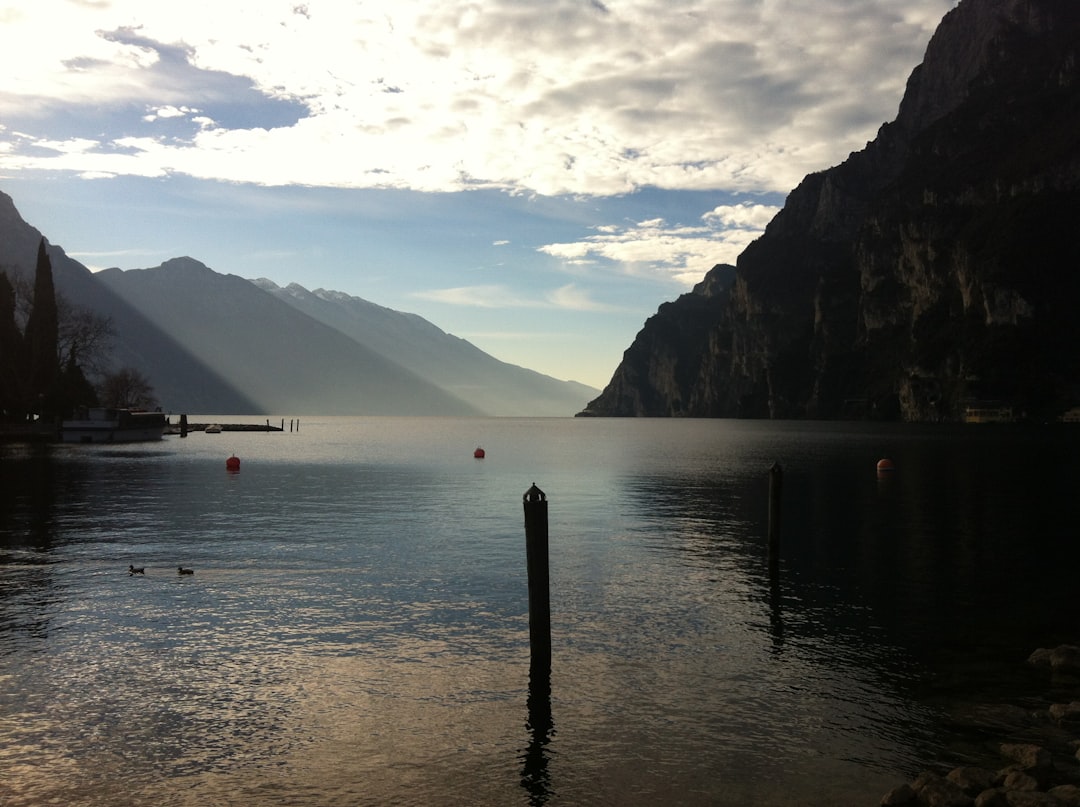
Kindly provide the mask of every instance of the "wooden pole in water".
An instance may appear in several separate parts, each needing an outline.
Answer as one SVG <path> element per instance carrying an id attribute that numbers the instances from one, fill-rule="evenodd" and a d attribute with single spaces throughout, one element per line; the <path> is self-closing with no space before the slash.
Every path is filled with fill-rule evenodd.
<path id="1" fill-rule="evenodd" d="M 530 679 L 535 682 L 548 679 L 550 675 L 551 658 L 550 610 L 547 497 L 534 483 L 523 496 L 525 523 L 529 604 L 529 622 L 531 661 Z"/>
<path id="2" fill-rule="evenodd" d="M 188 432 L 188 420 L 186 414 L 181 414 L 180 419 L 180 437 L 185 438 Z"/>
<path id="3" fill-rule="evenodd" d="M 770 568 L 775 572 L 778 567 L 780 546 L 781 524 L 781 511 L 783 480 L 783 469 L 777 461 L 771 466 L 769 474 L 769 506 L 768 529 L 768 548 Z"/>

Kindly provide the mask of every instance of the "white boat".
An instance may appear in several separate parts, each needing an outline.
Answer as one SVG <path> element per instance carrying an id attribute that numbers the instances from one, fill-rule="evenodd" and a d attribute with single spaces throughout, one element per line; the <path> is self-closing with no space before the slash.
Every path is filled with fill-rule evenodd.
<path id="1" fill-rule="evenodd" d="M 149 412 L 125 409 L 101 408 L 84 408 L 78 414 L 75 419 L 62 421 L 60 434 L 62 442 L 71 443 L 120 443 L 153 441 L 162 439 L 167 420 L 162 412 Z"/>
<path id="2" fill-rule="evenodd" d="M 210 424 L 205 427 L 204 432 L 210 434 L 218 434 L 223 431 L 223 427 L 219 424 Z"/>

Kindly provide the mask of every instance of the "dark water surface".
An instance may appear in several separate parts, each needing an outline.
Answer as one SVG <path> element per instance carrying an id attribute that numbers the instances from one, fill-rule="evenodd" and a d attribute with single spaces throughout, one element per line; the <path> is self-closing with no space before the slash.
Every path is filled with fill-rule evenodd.
<path id="1" fill-rule="evenodd" d="M 1056 693 L 1023 662 L 1034 648 L 1079 639 L 1075 602 L 1080 431 L 1066 428 L 923 427 L 670 420 L 305 419 L 299 432 L 200 434 L 132 447 L 0 447 L 0 805 L 136 805 L 874 805 L 885 791 L 927 767 L 985 761 L 1002 739 L 1020 740 L 1043 729 L 1030 716 Z M 522 495 L 535 481 L 549 501 L 553 654 L 550 698 L 531 690 Z M 768 469 L 777 460 L 785 467 L 780 573 L 771 577 L 767 561 Z M 898 469 L 878 480 L 874 464 L 887 455 Z M 243 460 L 239 474 L 226 473 L 225 459 L 233 452 Z M 128 577 L 128 564 L 147 567 L 145 576 Z"/>

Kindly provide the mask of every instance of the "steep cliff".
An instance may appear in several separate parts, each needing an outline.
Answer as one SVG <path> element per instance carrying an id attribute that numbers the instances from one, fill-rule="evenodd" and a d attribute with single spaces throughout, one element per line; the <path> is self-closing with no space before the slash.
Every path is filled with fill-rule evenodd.
<path id="1" fill-rule="evenodd" d="M 1033 417 L 1052 417 L 1080 400 L 1080 240 L 1080 5 L 1052 0 L 963 0 L 942 22 L 909 80 L 896 120 L 882 127 L 874 141 L 836 167 L 804 178 L 762 236 L 741 254 L 729 286 L 730 267 L 715 267 L 694 291 L 663 307 L 645 325 L 602 394 L 588 405 L 582 415 L 814 418 L 866 417 L 957 421 L 970 399 L 997 399 Z"/>

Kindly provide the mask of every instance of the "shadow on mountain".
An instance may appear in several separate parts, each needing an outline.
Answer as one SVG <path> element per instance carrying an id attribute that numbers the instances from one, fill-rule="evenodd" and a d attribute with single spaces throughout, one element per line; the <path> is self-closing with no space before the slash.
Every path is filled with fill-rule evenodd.
<path id="1" fill-rule="evenodd" d="M 111 342 L 112 367 L 133 367 L 151 379 L 155 392 L 165 410 L 177 412 L 262 412 L 256 401 L 236 387 L 109 288 L 97 282 L 93 273 L 69 256 L 58 246 L 48 245 L 57 292 L 79 307 L 89 309 L 111 320 L 115 332 Z M 0 268 L 32 280 L 41 233 L 23 220 L 8 195 L 0 193 Z"/>

